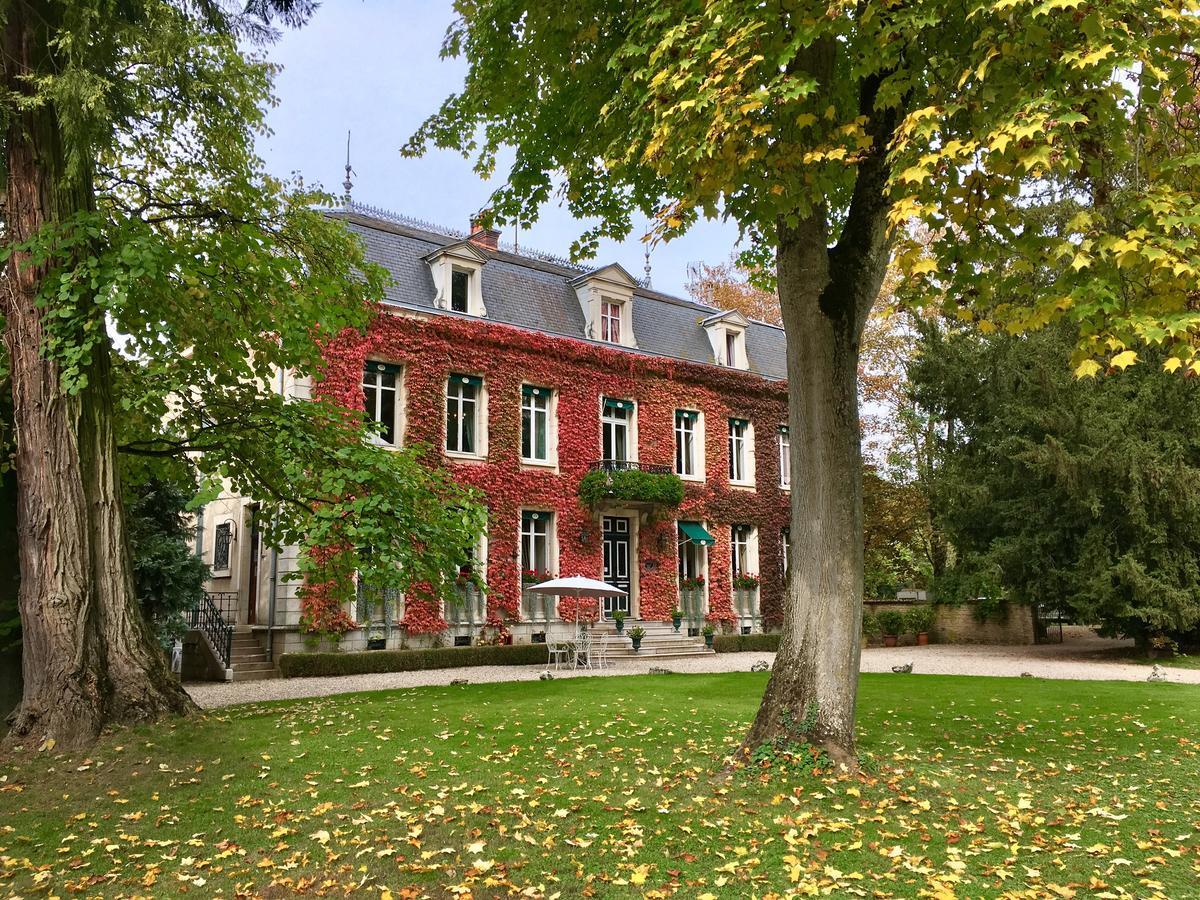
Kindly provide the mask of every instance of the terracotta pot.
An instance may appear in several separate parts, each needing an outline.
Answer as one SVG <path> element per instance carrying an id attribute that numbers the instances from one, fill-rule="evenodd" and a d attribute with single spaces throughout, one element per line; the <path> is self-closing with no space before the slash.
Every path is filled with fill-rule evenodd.
<path id="1" fill-rule="evenodd" d="M 929 636 L 927 632 L 921 632 L 916 634 L 916 644 L 919 646 L 925 646 L 929 644 Z"/>
<path id="2" fill-rule="evenodd" d="M 897 647 L 898 635 L 883 635 L 883 643 L 884 647 Z"/>

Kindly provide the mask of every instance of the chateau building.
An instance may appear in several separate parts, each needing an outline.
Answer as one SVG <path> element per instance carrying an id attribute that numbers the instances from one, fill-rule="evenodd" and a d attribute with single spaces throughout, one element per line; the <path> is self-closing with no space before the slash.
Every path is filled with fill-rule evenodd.
<path id="1" fill-rule="evenodd" d="M 367 256 L 393 276 L 381 312 L 366 334 L 344 334 L 330 347 L 317 385 L 283 377 L 282 389 L 294 397 L 327 394 L 376 422 L 379 443 L 395 448 L 426 444 L 456 479 L 477 489 L 488 510 L 488 528 L 464 559 L 488 584 L 486 593 L 463 587 L 459 603 L 440 606 L 382 595 L 363 584 L 349 613 L 360 627 L 344 636 L 344 646 L 471 643 L 490 622 L 519 642 L 544 641 L 570 629 L 571 602 L 527 593 L 525 584 L 558 574 L 599 577 L 628 591 L 628 596 L 603 600 L 602 617 L 622 608 L 630 619 L 663 621 L 681 607 L 689 633 L 697 633 L 706 619 L 749 633 L 778 624 L 786 564 L 790 482 L 783 330 L 654 290 L 615 263 L 590 269 L 500 244 L 498 232 L 476 228 L 460 235 L 354 204 L 334 214 L 365 242 Z M 274 654 L 303 649 L 301 596 L 286 574 L 295 568 L 296 547 L 273 552 L 261 544 L 251 501 L 228 495 L 207 506 L 197 526 L 197 550 L 213 567 L 211 589 L 226 620 L 267 635 Z M 664 498 L 666 483 L 683 488 L 681 502 Z"/>

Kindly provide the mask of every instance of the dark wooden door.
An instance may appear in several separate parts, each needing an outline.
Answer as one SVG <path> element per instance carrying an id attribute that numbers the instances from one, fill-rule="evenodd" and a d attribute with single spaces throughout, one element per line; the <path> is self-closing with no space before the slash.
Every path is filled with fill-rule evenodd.
<path id="1" fill-rule="evenodd" d="M 248 592 L 247 624 L 251 625 L 256 624 L 257 616 L 257 603 L 259 580 L 261 541 L 257 506 L 251 510 L 250 538 L 248 576 Z"/>
<path id="2" fill-rule="evenodd" d="M 604 559 L 604 581 L 629 593 L 631 586 L 631 575 L 630 518 L 609 516 L 603 519 L 602 532 Z M 629 596 L 604 597 L 602 608 L 604 617 L 608 618 L 614 610 L 621 609 L 628 614 L 631 608 Z"/>

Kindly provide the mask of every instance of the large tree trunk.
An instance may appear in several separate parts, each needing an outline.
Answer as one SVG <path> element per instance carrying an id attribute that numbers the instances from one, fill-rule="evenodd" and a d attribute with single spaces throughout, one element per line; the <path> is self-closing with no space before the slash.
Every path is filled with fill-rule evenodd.
<path id="1" fill-rule="evenodd" d="M 97 340 L 82 371 L 87 383 L 73 395 L 62 388 L 59 364 L 45 353 L 46 311 L 37 304 L 38 291 L 51 266 L 35 264 L 24 251 L 10 255 L 3 301 L 6 345 L 10 356 L 16 453 L 24 694 L 8 737 L 9 742 L 53 740 L 59 747 L 77 747 L 92 742 L 106 723 L 142 720 L 189 709 L 192 704 L 171 672 L 137 606 L 125 533 L 112 416 L 110 348 L 102 315 L 88 296 L 79 303 Z M 52 104 L 42 103 L 12 117 L 5 140 L 9 173 L 6 218 L 9 242 L 19 243 L 93 205 L 90 173 L 67 169 L 58 116 Z M 3 33 L 5 89 L 18 94 L 31 92 L 24 78 L 52 66 L 49 49 L 56 3 L 11 2 Z M 85 325 L 80 323 L 74 338 L 83 339 Z"/>
<path id="2" fill-rule="evenodd" d="M 811 743 L 823 749 L 837 762 L 853 766 L 855 710 L 859 659 L 863 574 L 861 453 L 857 390 L 859 351 L 863 320 L 850 297 L 832 297 L 824 243 L 818 230 L 783 230 L 777 251 L 778 285 L 788 342 L 789 413 L 792 455 L 791 509 L 793 550 L 781 645 L 764 698 L 746 745 Z"/>

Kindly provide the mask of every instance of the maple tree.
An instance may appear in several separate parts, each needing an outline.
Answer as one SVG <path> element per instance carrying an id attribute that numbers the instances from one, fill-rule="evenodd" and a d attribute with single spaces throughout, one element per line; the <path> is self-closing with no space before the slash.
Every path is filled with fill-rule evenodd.
<path id="1" fill-rule="evenodd" d="M 502 146 L 516 148 L 502 185 L 489 200 L 494 219 L 529 222 L 555 194 L 589 226 L 572 250 L 589 255 L 601 236 L 624 238 L 638 215 L 652 216 L 657 239 L 681 235 L 699 216 L 731 216 L 774 270 L 787 334 L 793 464 L 792 536 L 796 549 L 780 654 L 747 745 L 807 739 L 852 766 L 863 566 L 857 381 L 860 339 L 896 241 L 909 223 L 922 223 L 934 237 L 928 246 L 904 240 L 895 257 L 916 290 L 971 317 L 1020 329 L 1069 314 L 1083 325 L 1082 356 L 1116 345 L 1118 365 L 1137 358 L 1129 343 L 1171 339 L 1179 366 L 1192 359 L 1190 336 L 1200 323 L 1190 301 L 1198 254 L 1189 227 L 1199 205 L 1186 180 L 1199 158 L 1179 152 L 1161 166 L 1135 165 L 1136 178 L 1121 175 L 1148 143 L 1177 137 L 1164 97 L 1188 98 L 1200 20 L 1191 1 L 1126 0 L 1102 6 L 1075 0 L 979 0 L 962 6 L 928 0 L 911 4 L 662 0 L 653 4 L 583 0 L 548 5 L 512 0 L 459 0 L 443 51 L 467 61 L 466 83 L 420 128 L 406 149 L 416 154 L 432 143 L 474 155 L 480 173 L 494 173 Z M 1041 260 L 1055 276 L 1026 309 L 1008 306 L 1000 299 Z M 1149 283 L 1151 302 L 1131 308 L 1120 293 L 1131 276 Z M 1044 227 L 1043 209 L 1066 202 L 1079 207 L 1065 228 Z"/>

